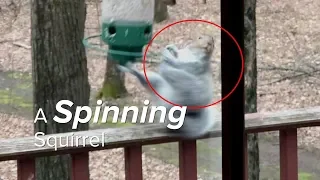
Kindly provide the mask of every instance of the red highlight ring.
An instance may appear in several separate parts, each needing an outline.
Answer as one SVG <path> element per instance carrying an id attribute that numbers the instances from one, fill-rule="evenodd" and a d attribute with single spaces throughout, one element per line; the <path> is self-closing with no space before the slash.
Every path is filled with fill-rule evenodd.
<path id="1" fill-rule="evenodd" d="M 199 109 L 204 108 L 215 105 L 229 97 L 235 90 L 239 84 L 243 75 L 244 71 L 244 58 L 243 53 L 240 46 L 234 37 L 226 30 L 222 27 L 218 25 L 215 23 L 209 21 L 198 19 L 187 19 L 183 20 L 177 21 L 166 26 L 156 33 L 152 38 L 148 44 L 145 51 L 142 64 L 143 62 L 144 75 L 147 81 L 148 85 L 153 91 L 156 95 L 168 103 L 173 105 L 176 106 L 180 106 L 181 108 L 181 105 L 173 103 L 168 100 L 164 98 L 154 89 L 150 83 L 146 74 L 146 55 L 150 46 L 155 38 L 162 32 L 166 29 L 174 25 L 185 22 L 200 22 L 210 24 L 215 26 L 219 28 L 229 35 L 230 38 L 234 41 L 237 46 L 241 57 L 242 63 L 241 72 L 237 82 L 232 90 L 224 97 L 217 101 L 207 105 L 203 106 L 189 106 L 186 108 L 195 109 Z"/>

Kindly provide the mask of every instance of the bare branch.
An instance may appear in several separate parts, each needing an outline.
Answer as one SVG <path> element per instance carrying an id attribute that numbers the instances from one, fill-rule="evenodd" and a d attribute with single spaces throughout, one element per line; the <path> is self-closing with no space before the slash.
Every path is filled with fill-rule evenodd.
<path id="1" fill-rule="evenodd" d="M 27 49 L 31 49 L 31 46 L 27 45 L 17 42 L 13 42 L 12 44 L 16 46 L 21 47 Z"/>
<path id="2" fill-rule="evenodd" d="M 310 73 L 302 73 L 290 76 L 287 76 L 279 79 L 275 81 L 264 84 L 262 84 L 262 86 L 267 85 L 269 85 L 280 82 L 287 80 L 296 78 L 306 76 L 303 78 L 313 76 L 314 73 L 320 72 L 320 68 L 319 70 L 314 71 Z"/>

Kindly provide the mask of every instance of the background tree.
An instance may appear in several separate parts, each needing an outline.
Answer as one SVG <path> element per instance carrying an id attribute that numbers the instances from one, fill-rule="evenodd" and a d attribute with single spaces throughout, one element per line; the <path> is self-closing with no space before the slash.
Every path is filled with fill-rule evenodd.
<path id="1" fill-rule="evenodd" d="M 101 99 L 106 100 L 109 98 L 113 99 L 114 98 L 119 98 L 127 94 L 127 91 L 124 84 L 125 82 L 125 74 L 117 69 L 115 65 L 116 65 L 116 61 L 115 61 L 108 59 L 106 63 L 106 69 L 104 77 L 104 81 L 102 87 L 98 93 L 96 97 L 96 99 Z"/>
<path id="2" fill-rule="evenodd" d="M 114 98 L 118 98 L 122 97 L 127 94 L 127 91 L 125 87 L 124 82 L 125 74 L 119 71 L 115 66 L 116 61 L 112 61 L 108 60 L 106 63 L 106 70 L 102 87 L 98 93 L 96 97 L 97 99 L 101 99 L 105 100 L 109 98 L 113 99 Z M 169 17 L 168 12 L 167 6 L 173 6 L 176 4 L 176 0 L 155 0 L 154 15 L 154 21 L 155 23 L 159 23 L 165 20 Z"/>
<path id="3" fill-rule="evenodd" d="M 157 23 L 161 22 L 165 20 L 169 17 L 168 9 L 167 6 L 172 6 L 176 4 L 176 0 L 155 0 L 154 15 L 154 22 Z"/>
<path id="4" fill-rule="evenodd" d="M 244 9 L 244 22 L 245 20 L 244 29 L 244 42 L 245 48 L 244 46 L 245 66 L 245 113 L 252 113 L 257 112 L 257 73 L 256 50 L 256 0 L 245 0 Z M 259 153 L 258 134 L 248 134 L 248 180 L 259 180 L 260 167 L 259 166 Z"/>
<path id="5" fill-rule="evenodd" d="M 60 124 L 56 123 L 51 119 L 56 115 L 62 118 L 65 116 L 56 112 L 55 106 L 58 101 L 65 99 L 72 101 L 74 104 L 69 110 L 74 114 L 76 106 L 83 106 L 89 104 L 90 88 L 88 80 L 87 60 L 82 40 L 84 36 L 84 31 L 86 15 L 86 8 L 84 0 L 69 0 L 65 1 L 55 0 L 32 0 L 31 32 L 33 73 L 34 99 L 34 117 L 40 107 L 42 108 L 48 121 L 47 124 L 40 120 L 35 124 L 34 129 L 35 132 L 41 131 L 47 134 L 67 132 L 72 131 L 71 126 L 71 122 L 67 124 Z M 68 155 L 38 158 L 36 159 L 36 167 L 37 171 L 36 176 L 37 180 L 69 180 L 70 164 L 70 156 Z M 88 130 L 88 124 L 81 124 L 77 130 Z M 87 114 L 80 114 L 82 116 Z"/>

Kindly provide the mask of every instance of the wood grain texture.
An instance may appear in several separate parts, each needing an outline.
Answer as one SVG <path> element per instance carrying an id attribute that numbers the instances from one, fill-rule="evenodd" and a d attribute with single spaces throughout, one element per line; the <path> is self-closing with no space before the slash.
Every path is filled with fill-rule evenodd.
<path id="1" fill-rule="evenodd" d="M 143 176 L 142 159 L 142 146 L 137 145 L 139 146 L 134 146 L 128 147 L 124 149 L 125 161 L 125 180 L 143 180 Z"/>
<path id="2" fill-rule="evenodd" d="M 33 157 L 62 154 L 92 151 L 96 150 L 117 148 L 122 147 L 126 147 L 134 145 L 144 145 L 174 142 L 182 139 L 180 139 L 169 137 L 164 134 L 162 127 L 156 124 L 131 127 L 112 129 L 104 129 L 85 131 L 73 132 L 74 136 L 97 136 L 100 140 L 95 139 L 99 147 L 94 147 L 90 145 L 90 140 L 88 137 L 83 145 L 82 140 L 77 147 L 71 146 L 65 147 L 58 145 L 56 151 L 54 147 L 47 146 L 47 144 L 43 147 L 38 147 L 34 144 L 37 142 L 34 136 L 22 138 L 0 139 L 0 161 L 20 159 L 26 157 Z M 248 133 L 280 130 L 290 128 L 297 128 L 315 126 L 320 126 L 320 106 L 316 107 L 298 109 L 276 112 L 260 113 L 246 114 L 246 132 Z M 45 139 L 51 136 L 61 137 L 62 144 L 64 144 L 71 139 L 72 133 L 63 133 L 59 134 L 51 134 L 42 137 Z M 221 137 L 221 129 L 214 129 L 202 138 L 217 137 Z M 52 139 L 48 142 L 53 143 L 54 139 Z M 102 138 L 102 134 L 104 134 L 104 138 Z"/>
<path id="3" fill-rule="evenodd" d="M 70 0 L 66 1 L 48 0 L 30 0 L 31 10 L 31 40 L 33 95 L 33 113 L 34 117 L 44 117 L 50 120 L 46 123 L 42 120 L 38 120 L 34 125 L 34 132 L 42 131 L 47 134 L 53 134 L 73 131 L 71 121 L 65 124 L 60 124 L 51 120 L 56 116 L 62 118 L 63 114 L 56 110 L 56 105 L 59 101 L 67 99 L 74 104 L 70 107 L 66 108 L 74 115 L 78 106 L 85 106 L 89 105 L 90 91 L 90 86 L 88 78 L 88 73 L 86 51 L 82 41 L 84 37 L 84 33 L 86 17 L 86 4 L 85 0 Z M 55 180 L 70 180 L 71 164 L 71 159 L 68 154 L 63 156 L 56 156 L 37 158 L 35 163 L 36 167 L 36 179 Z M 78 126 L 77 130 L 88 130 L 89 124 L 82 124 Z M 80 118 L 86 117 L 86 113 L 80 113 Z M 43 114 L 37 115 L 40 109 L 43 110 Z"/>
<path id="4" fill-rule="evenodd" d="M 192 140 L 188 141 L 183 141 L 179 142 L 179 180 L 197 180 L 197 147 L 196 142 L 195 140 Z"/>
<path id="5" fill-rule="evenodd" d="M 35 174 L 35 159 L 29 158 L 25 158 L 27 159 L 21 159 L 17 161 L 17 176 L 18 174 L 17 180 L 34 180 L 36 179 Z"/>
<path id="6" fill-rule="evenodd" d="M 297 129 L 288 129 L 280 131 L 280 139 L 279 137 L 280 145 L 280 180 L 298 180 L 298 160 L 297 133 Z"/>
<path id="7" fill-rule="evenodd" d="M 244 48 L 245 68 L 245 72 L 244 76 L 245 82 L 245 113 L 253 113 L 257 112 L 257 73 L 258 75 L 257 68 L 257 52 L 256 23 L 256 0 L 245 0 L 244 3 Z M 247 156 L 248 166 L 247 171 L 248 169 L 248 180 L 260 180 L 260 158 L 259 151 L 259 137 L 257 133 L 252 133 L 247 135 L 247 151 L 248 155 Z"/>

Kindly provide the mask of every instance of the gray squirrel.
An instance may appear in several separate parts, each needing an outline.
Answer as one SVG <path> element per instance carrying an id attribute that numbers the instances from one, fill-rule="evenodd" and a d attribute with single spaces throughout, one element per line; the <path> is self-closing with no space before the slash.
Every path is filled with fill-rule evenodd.
<path id="1" fill-rule="evenodd" d="M 184 106 L 204 106 L 213 103 L 213 82 L 210 65 L 210 61 L 214 47 L 214 40 L 212 36 L 204 35 L 197 38 L 193 43 L 179 50 L 175 45 L 169 45 L 165 47 L 162 53 L 162 62 L 160 63 L 158 73 L 150 71 L 146 72 L 149 81 L 153 88 L 164 98 L 176 104 Z M 216 111 L 212 106 L 200 109 L 187 109 L 184 124 L 179 130 L 175 130 L 167 129 L 167 133 L 176 136 L 189 139 L 197 138 L 203 135 L 214 126 L 215 122 L 214 116 L 218 113 Z M 174 106 L 164 101 L 153 92 L 149 86 L 143 72 L 140 72 L 134 68 L 132 64 L 128 64 L 125 66 L 117 65 L 120 71 L 127 72 L 133 74 L 145 88 L 149 90 L 157 106 L 164 106 L 168 109 Z"/>

